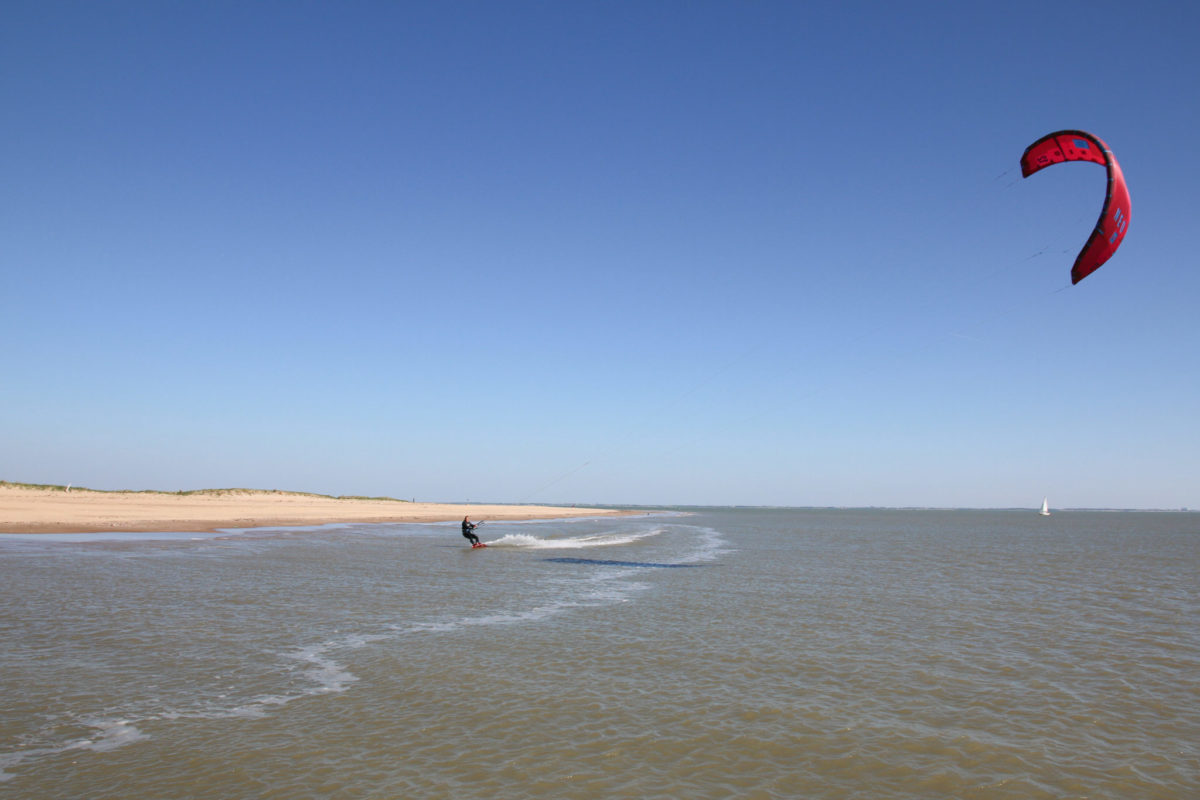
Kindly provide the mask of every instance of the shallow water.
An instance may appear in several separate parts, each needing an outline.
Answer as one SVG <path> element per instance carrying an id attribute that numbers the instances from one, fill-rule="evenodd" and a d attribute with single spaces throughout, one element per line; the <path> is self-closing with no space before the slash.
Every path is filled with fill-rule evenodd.
<path id="1" fill-rule="evenodd" d="M 492 547 L 471 552 L 454 525 L 361 525 L 231 532 L 220 535 L 0 537 L 0 797 L 728 798 L 1180 798 L 1200 795 L 1200 514 L 986 511 L 726 510 L 657 516 L 487 525 L 479 531 Z"/>

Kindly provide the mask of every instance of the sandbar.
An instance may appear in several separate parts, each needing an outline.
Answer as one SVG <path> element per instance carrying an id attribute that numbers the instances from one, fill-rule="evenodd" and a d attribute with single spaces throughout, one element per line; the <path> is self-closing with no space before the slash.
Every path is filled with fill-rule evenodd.
<path id="1" fill-rule="evenodd" d="M 473 521 L 546 519 L 625 514 L 622 510 L 568 506 L 433 503 L 404 501 L 386 498 L 348 498 L 269 490 L 231 489 L 173 493 L 163 492 L 121 492 L 0 484 L 0 533 L 78 533 L 111 531 L 134 532 L 205 532 L 228 528 L 308 526 L 336 523 L 432 522 L 458 520 L 469 514 Z"/>

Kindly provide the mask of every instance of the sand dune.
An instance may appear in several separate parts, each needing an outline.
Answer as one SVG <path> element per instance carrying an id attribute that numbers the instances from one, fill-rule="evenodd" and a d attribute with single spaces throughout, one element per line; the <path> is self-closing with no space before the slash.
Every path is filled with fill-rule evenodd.
<path id="1" fill-rule="evenodd" d="M 149 492 L 115 492 L 0 485 L 0 532 L 25 533 L 120 531 L 208 531 L 223 528 L 311 525 L 339 522 L 424 522 L 458 520 L 469 514 L 474 521 L 560 518 L 622 513 L 611 509 L 525 505 L 446 504 L 408 502 L 384 499 L 347 499 L 299 493 L 247 490 L 216 490 L 184 494 Z"/>

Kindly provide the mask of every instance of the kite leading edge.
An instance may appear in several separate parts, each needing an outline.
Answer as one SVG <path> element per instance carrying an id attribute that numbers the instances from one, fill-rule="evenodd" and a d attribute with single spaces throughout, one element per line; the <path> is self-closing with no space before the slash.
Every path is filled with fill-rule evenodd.
<path id="1" fill-rule="evenodd" d="M 1097 225 L 1077 257 L 1071 271 L 1072 284 L 1076 284 L 1104 264 L 1118 249 L 1128 229 L 1131 211 L 1131 200 L 1120 166 L 1111 151 L 1101 139 L 1087 132 L 1076 130 L 1063 130 L 1043 136 L 1026 148 L 1021 158 L 1022 176 L 1027 177 L 1048 166 L 1069 161 L 1088 161 L 1105 166 L 1107 173 L 1107 193 Z"/>

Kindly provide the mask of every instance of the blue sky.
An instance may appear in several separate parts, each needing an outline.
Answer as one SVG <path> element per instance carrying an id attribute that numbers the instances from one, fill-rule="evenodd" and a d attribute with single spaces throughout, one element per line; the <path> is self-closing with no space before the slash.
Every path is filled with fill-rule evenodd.
<path id="1" fill-rule="evenodd" d="M 1200 323 L 1194 244 L 1200 166 L 1188 146 L 1200 124 L 1200 10 L 1188 4 L 633 2 L 509 3 L 12 3 L 0 34 L 0 337 L 0 480 L 162 490 L 239 486 L 440 500 L 686 504 L 1037 506 L 1200 507 Z M 1076 127 L 1102 136 L 1121 160 L 1134 202 L 1130 232 L 1114 259 L 1074 288 L 1068 270 L 1100 211 L 1105 173 L 1091 164 L 1062 165 L 1021 181 L 1018 157 L 1037 136 Z"/>

